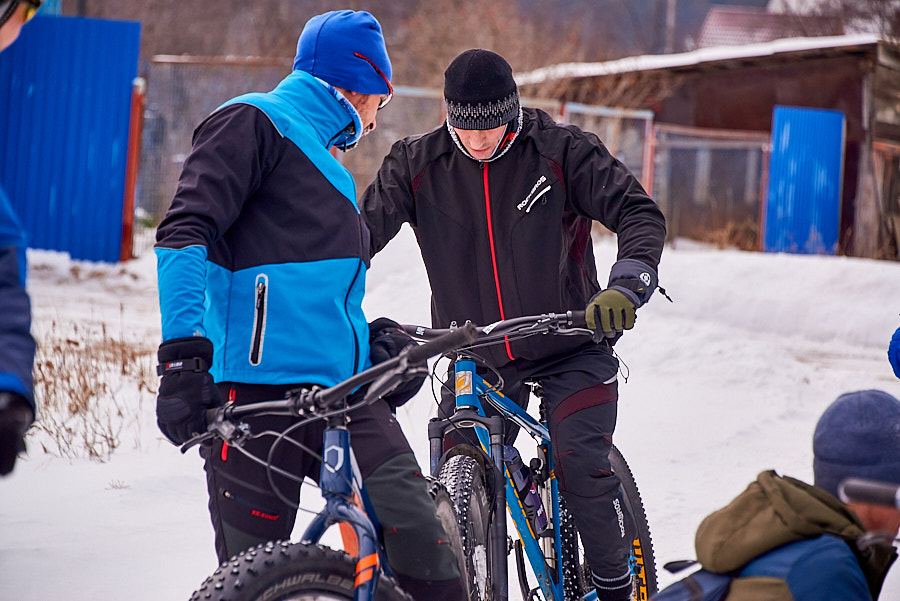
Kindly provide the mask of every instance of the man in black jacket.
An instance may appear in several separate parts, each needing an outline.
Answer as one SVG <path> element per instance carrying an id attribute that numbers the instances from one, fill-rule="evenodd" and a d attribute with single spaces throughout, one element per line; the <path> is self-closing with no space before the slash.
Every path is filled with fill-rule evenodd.
<path id="1" fill-rule="evenodd" d="M 445 71 L 446 126 L 396 142 L 361 201 L 372 238 L 372 254 L 382 249 L 406 222 L 415 230 L 431 285 L 434 327 L 471 322 L 483 325 L 505 318 L 586 307 L 589 326 L 596 331 L 599 344 L 576 337 L 535 337 L 484 350 L 485 360 L 500 372 L 506 385 L 504 392 L 524 405 L 529 392 L 521 385 L 522 379 L 537 379 L 542 385 L 550 430 L 557 451 L 554 467 L 561 491 L 580 531 L 600 601 L 628 599 L 633 582 L 627 562 L 635 528 L 608 460 L 616 420 L 618 363 L 610 347 L 623 331 L 634 326 L 635 310 L 647 301 L 657 285 L 657 267 L 665 240 L 665 217 L 628 169 L 613 157 L 595 135 L 555 122 L 539 109 L 521 108 L 510 65 L 497 53 L 476 49 L 461 53 Z M 590 234 L 593 219 L 618 235 L 619 254 L 604 291 L 599 287 Z"/>

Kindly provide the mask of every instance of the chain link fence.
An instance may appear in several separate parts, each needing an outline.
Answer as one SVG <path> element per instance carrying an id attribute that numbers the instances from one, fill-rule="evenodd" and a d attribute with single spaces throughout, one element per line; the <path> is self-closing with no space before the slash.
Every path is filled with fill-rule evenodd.
<path id="1" fill-rule="evenodd" d="M 653 155 L 653 195 L 667 216 L 668 236 L 673 240 L 681 237 L 732 246 L 748 250 L 760 250 L 760 223 L 767 179 L 770 135 L 766 132 L 712 130 L 656 124 L 654 128 Z"/>
<path id="2" fill-rule="evenodd" d="M 682 237 L 723 242 L 755 249 L 768 161 L 769 134 L 748 132 L 722 132 L 653 124 L 653 112 L 620 109 L 524 98 L 523 105 L 541 107 L 559 121 L 570 123 L 597 134 L 613 155 L 626 164 L 660 204 L 669 220 L 670 238 Z M 164 215 L 175 192 L 184 159 L 190 151 L 193 129 L 212 111 L 227 100 L 246 92 L 271 90 L 290 70 L 292 61 L 254 58 L 155 56 L 149 65 L 141 157 L 136 196 L 135 257 L 153 247 L 156 226 Z M 444 121 L 444 110 L 441 90 L 398 86 L 389 108 L 378 113 L 376 131 L 362 138 L 356 149 L 335 155 L 352 174 L 361 192 L 372 180 L 395 140 L 434 129 Z M 598 225 L 597 232 L 606 232 Z"/>

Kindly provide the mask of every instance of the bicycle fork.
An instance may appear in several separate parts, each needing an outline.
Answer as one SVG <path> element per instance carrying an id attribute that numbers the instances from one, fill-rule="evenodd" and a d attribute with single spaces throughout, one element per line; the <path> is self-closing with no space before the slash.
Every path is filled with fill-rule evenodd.
<path id="1" fill-rule="evenodd" d="M 438 418 L 431 421 L 428 427 L 430 446 L 430 466 L 432 475 L 436 475 L 443 455 L 443 439 L 446 431 L 454 427 L 469 428 L 477 425 L 487 430 L 489 434 L 490 458 L 494 467 L 493 471 L 493 497 L 491 501 L 493 518 L 490 525 L 490 570 L 492 577 L 492 600 L 497 601 L 508 601 L 508 588 L 506 502 L 506 492 L 505 467 L 503 463 L 503 421 L 499 416 L 486 417 L 478 414 L 472 407 L 459 406 L 452 417 L 445 419 Z"/>

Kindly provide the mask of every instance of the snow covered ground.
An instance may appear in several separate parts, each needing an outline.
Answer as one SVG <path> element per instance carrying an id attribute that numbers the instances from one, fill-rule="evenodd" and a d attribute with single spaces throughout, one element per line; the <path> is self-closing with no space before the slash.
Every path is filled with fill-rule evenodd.
<path id="1" fill-rule="evenodd" d="M 811 481 L 811 435 L 818 416 L 837 395 L 847 391 L 877 387 L 900 397 L 900 385 L 886 359 L 887 342 L 900 321 L 900 263 L 843 258 L 749 253 L 715 249 L 681 241 L 666 249 L 660 268 L 661 282 L 675 302 L 670 304 L 658 294 L 640 311 L 637 325 L 616 347 L 629 372 L 627 383 L 620 382 L 620 419 L 615 439 L 636 475 L 651 525 L 658 563 L 693 557 L 693 532 L 703 516 L 727 503 L 765 468 Z M 119 384 L 117 393 L 134 419 L 123 418 L 121 445 L 108 462 L 59 458 L 41 449 L 41 436 L 31 439 L 29 454 L 0 485 L 0 599 L 31 601 L 65 598 L 71 601 L 185 599 L 216 566 L 202 466 L 195 451 L 183 456 L 157 433 L 154 420 L 154 396 L 126 380 Z M 29 283 L 38 335 L 62 336 L 104 327 L 108 335 L 155 349 L 160 335 L 153 254 L 120 266 L 72 262 L 63 254 L 31 251 Z M 413 237 L 406 229 L 372 263 L 365 306 L 370 319 L 383 314 L 406 323 L 429 323 L 429 290 Z M 430 393 L 424 392 L 400 410 L 402 423 L 423 465 L 427 463 L 425 424 L 433 409 Z M 596 244 L 599 267 L 604 272 L 615 259 L 615 240 L 606 237 Z M 900 569 L 894 569 L 882 599 L 900 599 Z M 314 489 L 306 488 L 303 505 L 316 508 Z M 148 353 L 146 370 L 155 365 Z M 661 584 L 673 579 L 661 573 Z"/>

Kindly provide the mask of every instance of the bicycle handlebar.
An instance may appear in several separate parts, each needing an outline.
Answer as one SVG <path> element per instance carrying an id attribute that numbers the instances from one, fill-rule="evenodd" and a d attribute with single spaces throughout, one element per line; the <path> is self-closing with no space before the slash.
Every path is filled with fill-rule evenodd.
<path id="1" fill-rule="evenodd" d="M 363 385 L 371 384 L 381 377 L 379 390 L 386 391 L 396 386 L 397 382 L 391 382 L 391 377 L 399 379 L 430 357 L 461 347 L 475 340 L 478 334 L 475 325 L 468 324 L 442 335 L 427 343 L 409 348 L 390 360 L 384 361 L 329 388 L 304 389 L 284 399 L 263 401 L 239 406 L 228 404 L 207 410 L 206 415 L 208 427 L 207 431 L 185 442 L 180 448 L 183 452 L 203 441 L 217 436 L 225 440 L 241 437 L 245 431 L 237 427 L 233 420 L 241 416 L 269 412 L 286 412 L 296 415 L 304 415 L 307 410 L 316 409 L 326 411 L 333 408 L 338 402 Z"/>
<path id="2" fill-rule="evenodd" d="M 483 343 L 487 341 L 500 340 L 505 336 L 511 334 L 534 334 L 545 333 L 562 328 L 573 328 L 568 332 L 590 334 L 591 330 L 586 329 L 585 311 L 581 310 L 558 314 L 552 313 L 525 316 L 507 319 L 483 326 L 474 326 L 476 334 L 476 340 L 469 341 Z M 446 328 L 429 328 L 417 325 L 402 325 L 402 329 L 415 339 L 430 341 L 460 329 L 456 327 Z M 451 347 L 444 350 L 451 350 L 457 347 Z M 473 324 L 467 323 L 465 327 Z"/>
<path id="3" fill-rule="evenodd" d="M 462 327 L 456 329 L 445 335 L 410 349 L 407 355 L 407 361 L 411 363 L 419 363 L 430 357 L 441 354 L 474 341 L 478 334 L 476 327 L 472 324 L 467 324 Z"/>
<path id="4" fill-rule="evenodd" d="M 839 484 L 838 492 L 842 501 L 862 503 L 892 507 L 900 509 L 900 484 L 884 482 L 859 478 L 847 478 Z"/>

